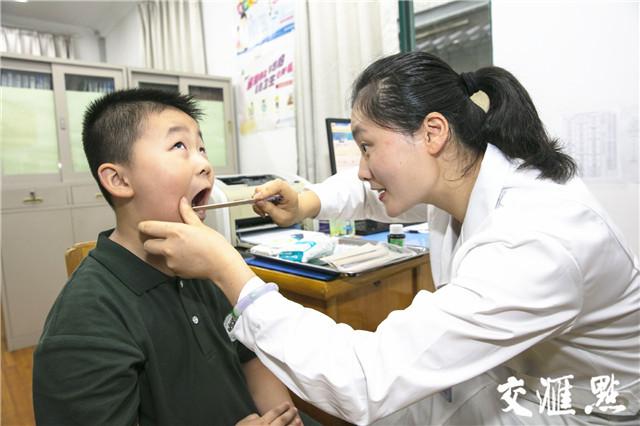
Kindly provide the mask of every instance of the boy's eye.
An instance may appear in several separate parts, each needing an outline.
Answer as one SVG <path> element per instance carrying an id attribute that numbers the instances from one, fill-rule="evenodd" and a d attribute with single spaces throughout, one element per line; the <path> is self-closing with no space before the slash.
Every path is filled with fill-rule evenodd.
<path id="1" fill-rule="evenodd" d="M 204 147 L 200 147 L 199 150 L 202 154 L 206 154 L 206 148 Z"/>
<path id="2" fill-rule="evenodd" d="M 185 149 L 186 147 L 186 145 L 182 142 L 178 142 L 173 145 L 173 148 Z"/>

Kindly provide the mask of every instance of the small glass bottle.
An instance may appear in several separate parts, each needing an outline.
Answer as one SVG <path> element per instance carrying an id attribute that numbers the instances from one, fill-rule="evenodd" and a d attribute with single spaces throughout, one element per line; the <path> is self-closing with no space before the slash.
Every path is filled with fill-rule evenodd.
<path id="1" fill-rule="evenodd" d="M 403 224 L 392 224 L 389 226 L 388 243 L 393 244 L 402 247 L 404 246 L 405 236 L 403 229 Z"/>
<path id="2" fill-rule="evenodd" d="M 355 220 L 339 219 L 332 219 L 329 221 L 330 233 L 331 236 L 344 237 L 349 237 L 355 234 Z"/>

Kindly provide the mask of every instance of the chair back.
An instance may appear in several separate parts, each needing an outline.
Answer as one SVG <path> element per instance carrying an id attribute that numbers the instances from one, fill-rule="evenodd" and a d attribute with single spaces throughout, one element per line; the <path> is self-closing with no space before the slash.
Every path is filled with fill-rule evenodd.
<path id="1" fill-rule="evenodd" d="M 66 250 L 65 255 L 65 260 L 68 276 L 69 278 L 81 262 L 87 255 L 96 245 L 96 241 L 88 241 L 84 242 L 76 243 L 70 248 Z"/>

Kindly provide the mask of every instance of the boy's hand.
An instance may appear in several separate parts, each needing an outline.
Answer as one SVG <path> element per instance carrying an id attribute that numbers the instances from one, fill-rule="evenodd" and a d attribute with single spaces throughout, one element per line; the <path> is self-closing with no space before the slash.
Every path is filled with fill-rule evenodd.
<path id="1" fill-rule="evenodd" d="M 300 418 L 297 414 L 297 409 L 287 402 L 285 402 L 268 411 L 261 417 L 256 414 L 252 414 L 246 417 L 236 424 L 236 426 L 253 426 L 264 425 L 283 426 L 287 425 L 296 426 L 303 424 Z"/>
<path id="2" fill-rule="evenodd" d="M 297 223 L 305 218 L 300 216 L 300 211 L 298 203 L 298 193 L 287 183 L 280 179 L 276 179 L 255 188 L 254 199 L 262 200 L 274 195 L 281 195 L 283 199 L 276 204 L 266 201 L 258 201 L 254 204 L 253 209 L 258 215 L 262 216 L 269 215 L 276 224 L 285 227 Z"/>
<path id="3" fill-rule="evenodd" d="M 163 256 L 168 267 L 177 275 L 184 278 L 209 278 L 220 287 L 232 305 L 236 303 L 240 292 L 245 283 L 255 275 L 247 265 L 237 251 L 218 233 L 202 223 L 185 198 L 181 198 L 179 209 L 184 223 L 153 221 L 144 221 L 138 224 L 139 231 L 151 237 L 143 243 L 145 250 L 151 254 Z"/>

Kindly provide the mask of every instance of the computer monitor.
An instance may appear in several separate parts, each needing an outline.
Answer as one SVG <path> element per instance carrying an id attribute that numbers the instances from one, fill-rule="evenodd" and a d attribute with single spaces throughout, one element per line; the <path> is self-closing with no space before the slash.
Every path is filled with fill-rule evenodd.
<path id="1" fill-rule="evenodd" d="M 351 127 L 350 119 L 342 118 L 326 118 L 326 125 L 328 140 L 328 144 L 330 156 L 331 170 L 332 174 L 351 168 L 358 167 L 360 160 L 360 151 L 353 138 Z"/>
<path id="2" fill-rule="evenodd" d="M 361 155 L 360 151 L 353 138 L 351 127 L 350 119 L 340 118 L 326 118 L 326 125 L 330 156 L 331 170 L 332 174 L 348 169 L 359 167 Z M 389 225 L 371 220 L 355 220 L 355 226 L 356 234 L 361 235 L 365 235 L 387 231 Z"/>

